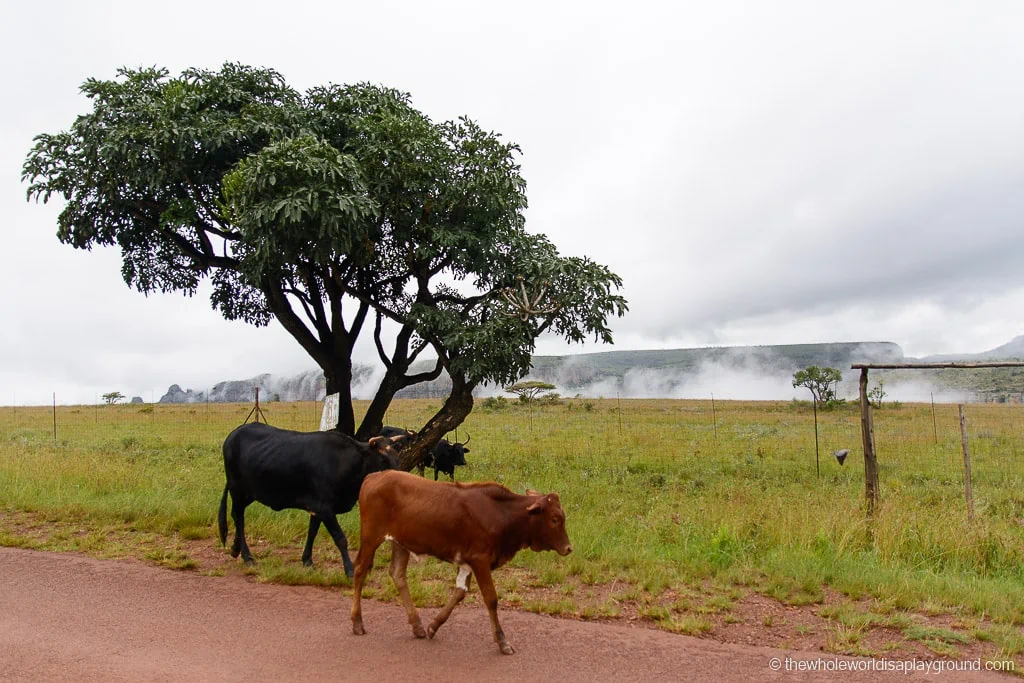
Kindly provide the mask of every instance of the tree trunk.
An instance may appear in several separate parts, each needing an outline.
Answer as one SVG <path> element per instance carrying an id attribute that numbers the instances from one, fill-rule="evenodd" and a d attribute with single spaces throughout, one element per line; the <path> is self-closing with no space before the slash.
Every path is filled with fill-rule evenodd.
<path id="1" fill-rule="evenodd" d="M 339 403 L 338 422 L 335 429 L 345 434 L 355 436 L 355 426 L 354 411 L 352 403 L 351 385 L 352 375 L 351 362 L 350 358 L 345 358 L 327 367 L 323 368 L 326 381 L 326 394 L 339 393 Z"/>
<path id="2" fill-rule="evenodd" d="M 369 406 L 356 434 L 358 440 L 364 441 L 375 435 L 379 434 L 382 427 L 385 414 L 396 393 L 403 388 L 402 381 L 406 368 L 399 368 L 392 366 L 385 375 L 376 393 Z"/>
<path id="3" fill-rule="evenodd" d="M 409 471 L 418 466 L 426 454 L 431 451 L 444 435 L 459 426 L 471 412 L 473 405 L 473 397 L 472 392 L 477 383 L 467 382 L 463 377 L 452 375 L 452 391 L 441 408 L 426 424 L 412 442 L 403 448 L 400 454 L 399 470 Z"/>

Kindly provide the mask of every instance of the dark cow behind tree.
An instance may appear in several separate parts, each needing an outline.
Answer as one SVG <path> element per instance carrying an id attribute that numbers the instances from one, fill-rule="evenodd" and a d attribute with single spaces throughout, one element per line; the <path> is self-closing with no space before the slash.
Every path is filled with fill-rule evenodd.
<path id="1" fill-rule="evenodd" d="M 470 574 L 475 575 L 491 619 L 494 638 L 503 654 L 512 654 L 515 650 L 508 644 L 497 617 L 497 594 L 490 572 L 506 564 L 524 547 L 535 551 L 554 550 L 564 556 L 573 551 L 565 527 L 565 516 L 556 493 L 544 495 L 531 490 L 521 496 L 496 483 L 456 483 L 432 482 L 399 470 L 368 475 L 359 494 L 361 537 L 354 579 L 354 594 L 351 616 L 355 635 L 365 634 L 361 611 L 361 593 L 367 574 L 372 567 L 376 550 L 386 539 L 392 542 L 390 574 L 397 588 L 416 638 L 433 637 L 469 590 Z M 406 571 L 410 553 L 430 555 L 459 566 L 455 588 L 449 601 L 425 631 L 408 589 Z"/>
<path id="2" fill-rule="evenodd" d="M 416 432 L 403 428 L 391 426 L 383 426 L 379 435 L 392 439 L 393 443 L 396 448 L 401 448 L 405 442 L 416 435 Z M 395 439 L 394 437 L 400 437 L 399 439 Z"/>
<path id="3" fill-rule="evenodd" d="M 469 442 L 469 437 L 465 443 L 455 442 L 450 442 L 446 439 L 442 439 L 434 448 L 430 456 L 431 462 L 420 465 L 422 474 L 424 467 L 434 467 L 434 480 L 437 481 L 439 472 L 446 474 L 454 481 L 455 477 L 455 466 L 467 466 L 465 456 L 470 450 L 467 446 Z"/>
<path id="4" fill-rule="evenodd" d="M 450 442 L 446 439 L 441 439 L 434 447 L 416 466 L 422 476 L 426 468 L 433 467 L 436 482 L 439 473 L 447 474 L 454 482 L 455 478 L 455 467 L 460 466 L 466 466 L 465 453 L 471 452 L 467 446 L 472 436 L 467 435 L 466 442 Z M 400 448 L 409 440 L 416 436 L 416 432 L 402 428 L 391 426 L 384 426 L 381 430 L 380 435 L 392 438 L 401 437 L 395 444 L 396 448 Z"/>
<path id="5" fill-rule="evenodd" d="M 254 561 L 245 539 L 244 514 L 246 507 L 253 502 L 259 502 L 276 511 L 292 508 L 305 510 L 311 514 L 302 561 L 305 566 L 312 566 L 312 547 L 321 523 L 326 527 L 341 554 L 346 574 L 353 576 L 353 566 L 347 550 L 347 540 L 335 517 L 352 509 L 358 499 L 360 487 L 367 475 L 398 466 L 398 457 L 388 437 L 374 437 L 366 444 L 334 430 L 308 433 L 279 429 L 259 422 L 239 426 L 226 437 L 223 447 L 226 482 L 218 513 L 219 538 L 225 544 L 228 530 L 226 516 L 227 498 L 230 491 L 235 533 L 230 555 L 237 558 L 239 553 L 248 565 Z"/>

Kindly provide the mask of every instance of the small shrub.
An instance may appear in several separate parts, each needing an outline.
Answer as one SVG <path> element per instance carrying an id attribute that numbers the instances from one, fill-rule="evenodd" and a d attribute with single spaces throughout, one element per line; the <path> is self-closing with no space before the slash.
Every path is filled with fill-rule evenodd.
<path id="1" fill-rule="evenodd" d="M 509 401 L 505 397 L 497 396 L 492 396 L 484 400 L 482 404 L 482 409 L 489 411 L 498 411 L 507 409 L 509 405 Z"/>

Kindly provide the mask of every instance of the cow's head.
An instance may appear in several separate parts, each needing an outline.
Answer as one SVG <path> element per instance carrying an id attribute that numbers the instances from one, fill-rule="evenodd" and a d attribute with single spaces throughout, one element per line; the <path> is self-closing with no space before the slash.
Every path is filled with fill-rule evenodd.
<path id="1" fill-rule="evenodd" d="M 558 493 L 551 493 L 544 496 L 529 490 L 528 494 L 533 500 L 526 509 L 530 517 L 530 548 L 535 551 L 554 550 L 563 556 L 567 555 L 572 552 L 572 546 L 565 528 L 565 514 L 560 504 Z"/>
<path id="2" fill-rule="evenodd" d="M 411 430 L 387 427 L 385 427 L 384 430 L 390 430 L 390 434 L 389 432 L 386 437 L 391 439 L 393 447 L 399 450 L 408 445 L 412 438 L 416 436 L 416 432 Z"/>
<path id="3" fill-rule="evenodd" d="M 377 436 L 369 439 L 368 444 L 370 451 L 369 457 L 364 459 L 363 476 L 371 473 L 388 469 L 397 469 L 399 464 L 399 456 L 395 449 L 395 445 L 406 437 L 402 436 L 387 437 Z"/>
<path id="4" fill-rule="evenodd" d="M 441 440 L 445 461 L 449 462 L 454 466 L 466 466 L 467 464 L 465 457 L 465 453 L 471 452 L 467 445 L 472 437 L 467 435 L 467 441 L 463 443 L 459 442 L 450 443 L 446 438 Z"/>

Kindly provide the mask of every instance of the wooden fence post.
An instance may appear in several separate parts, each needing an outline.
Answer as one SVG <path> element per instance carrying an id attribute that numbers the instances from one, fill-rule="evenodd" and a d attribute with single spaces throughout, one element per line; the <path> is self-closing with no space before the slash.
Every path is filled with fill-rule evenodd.
<path id="1" fill-rule="evenodd" d="M 869 517 L 873 515 L 878 497 L 878 481 L 877 464 L 874 447 L 873 421 L 871 412 L 871 408 L 867 393 L 868 379 L 868 368 L 861 368 L 859 387 L 861 410 L 862 438 L 863 443 L 865 466 L 865 491 L 867 503 L 867 512 Z"/>
<path id="2" fill-rule="evenodd" d="M 964 462 L 964 477 L 965 495 L 969 520 L 974 520 L 974 508 L 972 491 L 970 459 L 968 445 L 968 439 L 966 425 L 965 408 L 963 404 L 959 404 L 958 407 L 962 446 Z"/>

